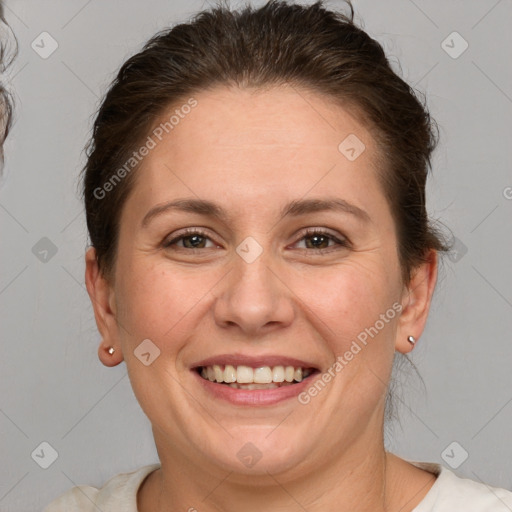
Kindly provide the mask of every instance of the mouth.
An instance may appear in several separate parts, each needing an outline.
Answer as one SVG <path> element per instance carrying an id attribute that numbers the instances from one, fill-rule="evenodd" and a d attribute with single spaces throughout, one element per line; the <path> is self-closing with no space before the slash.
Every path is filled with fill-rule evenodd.
<path id="1" fill-rule="evenodd" d="M 305 389 L 310 385 L 315 376 L 320 374 L 320 369 L 313 363 L 283 355 L 262 355 L 234 353 L 213 356 L 193 364 L 190 369 L 201 389 L 206 393 L 207 399 L 244 407 L 271 406 L 294 399 Z"/>
<path id="2" fill-rule="evenodd" d="M 319 371 L 315 368 L 311 367 L 287 365 L 261 366 L 234 365 L 230 364 L 221 365 L 219 364 L 199 366 L 194 369 L 203 380 L 241 390 L 258 390 L 275 389 L 295 385 L 302 382 Z"/>

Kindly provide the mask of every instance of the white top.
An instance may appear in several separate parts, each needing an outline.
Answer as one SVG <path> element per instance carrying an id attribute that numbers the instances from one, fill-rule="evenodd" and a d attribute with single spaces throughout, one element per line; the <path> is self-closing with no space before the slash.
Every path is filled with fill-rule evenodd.
<path id="1" fill-rule="evenodd" d="M 437 479 L 425 497 L 413 512 L 512 512 L 512 492 L 501 488 L 492 487 L 469 479 L 461 478 L 445 467 L 435 463 L 408 461 L 412 464 L 436 475 Z M 160 467 L 160 464 L 151 464 L 129 473 L 121 473 L 111 478 L 99 489 L 90 486 L 80 485 L 69 490 L 48 505 L 42 512 L 96 512 L 100 510 L 104 512 L 137 512 L 137 491 L 147 475 Z"/>

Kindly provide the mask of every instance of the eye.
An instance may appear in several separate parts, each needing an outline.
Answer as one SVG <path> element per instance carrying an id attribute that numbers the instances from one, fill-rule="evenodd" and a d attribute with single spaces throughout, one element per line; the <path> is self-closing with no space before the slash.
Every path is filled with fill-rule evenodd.
<path id="1" fill-rule="evenodd" d="M 184 246 L 178 247 L 180 249 L 200 249 L 205 248 L 204 245 L 205 241 L 209 239 L 206 232 L 200 230 L 196 228 L 187 229 L 187 230 L 176 237 L 170 240 L 166 240 L 162 243 L 164 248 L 168 248 L 171 246 L 175 245 L 179 242 L 183 242 Z"/>
<path id="2" fill-rule="evenodd" d="M 334 245 L 345 247 L 349 247 L 349 242 L 345 239 L 341 239 L 341 240 L 326 230 L 318 228 L 311 228 L 302 233 L 302 238 L 298 241 L 306 240 L 306 250 L 310 248 L 316 249 L 315 252 L 320 253 L 331 252 L 333 246 L 329 246 L 329 242 L 334 242 Z M 308 238 L 312 243 L 307 242 Z"/>
<path id="3" fill-rule="evenodd" d="M 349 247 L 349 242 L 345 238 L 340 239 L 324 229 L 316 228 L 310 228 L 301 234 L 302 236 L 297 243 L 306 240 L 306 249 L 314 249 L 314 252 L 318 253 L 331 252 L 333 245 L 329 246 L 329 242 L 334 242 L 334 246 Z M 162 244 L 164 248 L 169 248 L 173 246 L 180 250 L 186 249 L 191 250 L 212 248 L 212 246 L 208 247 L 205 246 L 208 240 L 211 240 L 206 232 L 196 228 L 190 228 L 170 240 L 165 240 Z M 308 244 L 307 239 L 310 239 L 312 242 Z M 180 241 L 183 245 L 181 246 L 177 245 Z"/>

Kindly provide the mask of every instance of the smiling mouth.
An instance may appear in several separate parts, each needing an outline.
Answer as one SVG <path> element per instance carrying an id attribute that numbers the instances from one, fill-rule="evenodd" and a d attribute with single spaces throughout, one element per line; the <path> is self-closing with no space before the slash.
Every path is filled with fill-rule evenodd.
<path id="1" fill-rule="evenodd" d="M 258 389 L 272 389 L 297 384 L 317 372 L 316 368 L 309 368 L 289 366 L 265 366 L 253 368 L 253 367 L 242 365 L 235 366 L 230 365 L 197 366 L 196 370 L 202 378 L 211 382 L 228 386 L 235 389 L 253 390 Z"/>

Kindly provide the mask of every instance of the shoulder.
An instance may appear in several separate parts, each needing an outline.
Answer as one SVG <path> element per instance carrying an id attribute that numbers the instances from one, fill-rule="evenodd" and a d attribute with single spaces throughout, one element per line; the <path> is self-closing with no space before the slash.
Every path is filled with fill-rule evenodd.
<path id="1" fill-rule="evenodd" d="M 445 467 L 434 463 L 408 461 L 416 466 L 431 472 L 437 475 L 437 479 L 427 494 L 413 512 L 452 512 L 456 510 L 464 510 L 464 512 L 510 512 L 512 508 L 512 492 L 505 489 L 491 486 L 481 482 L 457 476 L 454 472 Z"/>
<path id="2" fill-rule="evenodd" d="M 122 473 L 112 477 L 100 488 L 84 485 L 79 485 L 70 489 L 50 503 L 42 512 L 97 512 L 98 508 L 104 512 L 137 512 L 137 492 L 144 479 L 153 471 L 159 468 L 161 464 L 152 464 L 140 468 L 135 471 L 127 473 Z"/>

